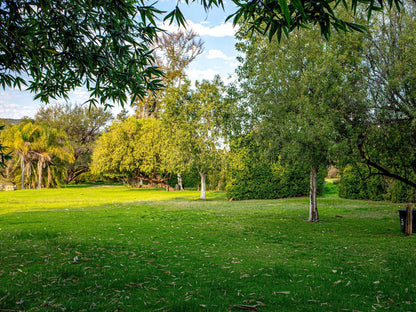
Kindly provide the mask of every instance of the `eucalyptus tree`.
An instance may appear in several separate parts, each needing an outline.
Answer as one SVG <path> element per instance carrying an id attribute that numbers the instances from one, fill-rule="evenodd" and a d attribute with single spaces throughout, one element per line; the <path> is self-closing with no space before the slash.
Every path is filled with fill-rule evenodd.
<path id="1" fill-rule="evenodd" d="M 154 52 L 155 64 L 160 70 L 164 72 L 164 76 L 162 82 L 164 86 L 161 90 L 148 92 L 146 96 L 136 98 L 133 104 L 135 106 L 137 114 L 142 118 L 151 117 L 159 117 L 160 104 L 165 93 L 165 88 L 175 87 L 180 86 L 182 80 L 186 78 L 185 70 L 196 57 L 203 53 L 203 41 L 199 39 L 197 34 L 191 30 L 178 30 L 177 32 L 163 33 L 155 40 L 154 46 Z"/>

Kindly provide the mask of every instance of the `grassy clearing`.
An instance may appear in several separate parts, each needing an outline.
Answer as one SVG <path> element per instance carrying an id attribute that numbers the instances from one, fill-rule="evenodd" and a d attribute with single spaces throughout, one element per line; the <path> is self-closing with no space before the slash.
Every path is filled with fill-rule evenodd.
<path id="1" fill-rule="evenodd" d="M 122 187 L 85 187 L 53 190 L 30 190 L 0 193 L 0 310 L 49 311 L 114 311 L 118 310 L 139 311 L 227 311 L 230 305 L 258 305 L 258 311 L 416 311 L 416 275 L 415 236 L 408 238 L 401 235 L 397 210 L 400 205 L 376 202 L 343 200 L 332 194 L 319 198 L 318 205 L 322 222 L 315 224 L 306 223 L 308 198 L 255 201 L 227 202 L 222 192 L 208 192 L 208 201 L 198 201 L 199 192 L 166 192 L 162 190 L 134 190 Z"/>

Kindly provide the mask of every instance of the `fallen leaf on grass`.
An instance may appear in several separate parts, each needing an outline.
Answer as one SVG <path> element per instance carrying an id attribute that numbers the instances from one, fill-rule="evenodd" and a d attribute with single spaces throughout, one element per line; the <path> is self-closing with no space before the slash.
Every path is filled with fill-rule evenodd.
<path id="1" fill-rule="evenodd" d="M 273 292 L 273 295 L 279 294 L 283 294 L 287 295 L 290 294 L 290 291 L 280 291 L 276 292 Z"/>

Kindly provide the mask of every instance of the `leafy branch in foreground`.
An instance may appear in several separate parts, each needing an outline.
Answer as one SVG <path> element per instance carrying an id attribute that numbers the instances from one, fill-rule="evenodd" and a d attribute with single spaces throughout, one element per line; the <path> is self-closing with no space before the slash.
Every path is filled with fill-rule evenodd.
<path id="1" fill-rule="evenodd" d="M 0 5 L 0 30 L 2 37 L 0 44 L 0 84 L 3 88 L 28 86 L 28 90 L 36 94 L 35 98 L 47 102 L 58 97 L 67 98 L 70 91 L 77 87 L 84 86 L 90 94 L 89 103 L 94 105 L 98 103 L 108 106 L 108 100 L 124 105 L 130 95 L 141 97 L 149 90 L 161 88 L 160 79 L 163 73 L 156 67 L 152 66 L 154 59 L 149 47 L 154 40 L 159 29 L 156 25 L 155 17 L 162 12 L 151 5 L 146 5 L 144 0 L 103 1 L 97 0 L 33 1 L 15 0 L 13 1 L 2 1 Z M 26 75 L 30 77 L 27 82 Z"/>
<path id="2" fill-rule="evenodd" d="M 361 32 L 366 30 L 365 26 L 350 22 L 340 16 L 336 9 L 341 6 L 350 11 L 355 16 L 359 8 L 363 10 L 367 13 L 367 18 L 370 19 L 373 12 L 381 11 L 385 7 L 391 9 L 394 5 L 399 11 L 403 4 L 402 0 L 379 0 L 375 1 L 361 0 L 330 0 L 324 1 L 308 0 L 233 0 L 233 3 L 237 6 L 237 10 L 226 19 L 232 20 L 234 25 L 241 24 L 248 24 L 250 30 L 268 36 L 270 40 L 276 35 L 280 42 L 282 35 L 289 37 L 289 33 L 295 29 L 300 28 L 306 28 L 310 25 L 318 25 L 324 38 L 329 38 L 333 28 L 337 31 L 357 31 Z M 178 6 L 164 18 L 172 23 L 174 20 L 179 24 L 185 26 L 186 21 Z M 207 10 L 214 6 L 224 6 L 223 0 L 200 0 L 201 5 Z M 183 2 L 188 3 L 198 2 L 194 0 L 186 0 Z"/>

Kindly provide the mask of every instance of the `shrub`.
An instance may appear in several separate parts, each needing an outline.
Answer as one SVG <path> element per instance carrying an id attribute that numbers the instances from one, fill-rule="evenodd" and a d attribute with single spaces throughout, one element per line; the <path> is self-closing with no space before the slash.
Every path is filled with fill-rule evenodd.
<path id="1" fill-rule="evenodd" d="M 408 203 L 416 201 L 416 189 L 400 181 L 394 180 L 390 185 L 389 191 L 387 195 L 387 196 L 391 201 L 396 202 L 404 202 Z"/>
<path id="2" fill-rule="evenodd" d="M 363 166 L 357 167 L 348 166 L 343 170 L 339 187 L 339 196 L 344 198 L 355 199 L 383 200 L 388 199 L 398 202 L 408 201 L 415 192 L 412 188 L 408 187 L 402 183 L 397 181 L 393 181 L 388 184 L 388 179 L 380 175 L 370 176 L 367 168 Z"/>
<path id="3" fill-rule="evenodd" d="M 356 167 L 348 166 L 343 170 L 342 174 L 339 187 L 339 196 L 344 198 L 355 199 L 383 200 L 387 191 L 387 184 L 385 180 L 382 176 L 369 176 L 368 170 L 364 167 Z"/>
<path id="4" fill-rule="evenodd" d="M 229 176 L 226 189 L 228 198 L 232 198 L 236 200 L 253 199 L 269 199 L 304 196 L 309 194 L 310 176 L 310 168 L 299 165 L 282 164 L 280 158 L 273 160 L 262 153 L 262 148 L 248 137 L 246 141 L 235 142 L 231 146 Z M 319 174 L 318 181 L 318 192 L 322 193 L 326 171 L 322 170 Z"/>

